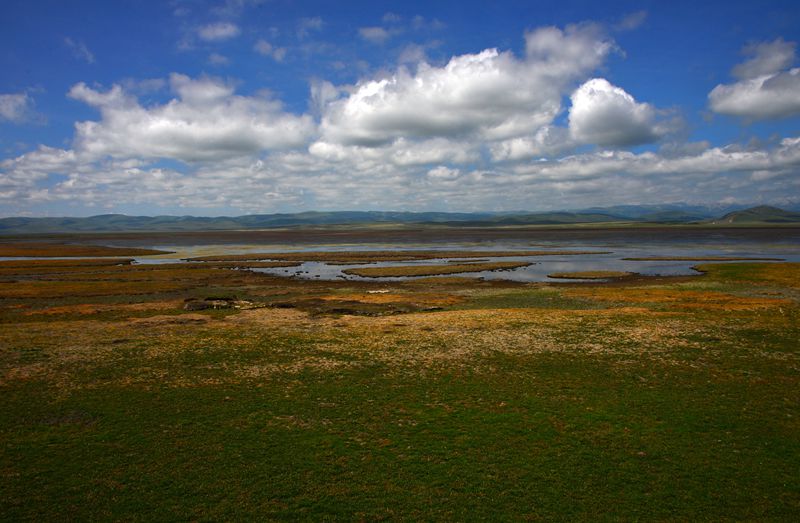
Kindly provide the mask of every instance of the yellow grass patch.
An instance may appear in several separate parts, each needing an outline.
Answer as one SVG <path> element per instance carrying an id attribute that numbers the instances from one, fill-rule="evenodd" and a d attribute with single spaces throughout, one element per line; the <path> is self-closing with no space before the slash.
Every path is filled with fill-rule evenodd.
<path id="1" fill-rule="evenodd" d="M 168 310 L 179 309 L 183 303 L 182 301 L 171 301 L 165 302 L 151 302 L 128 304 L 80 304 L 49 307 L 42 309 L 28 311 L 24 313 L 27 316 L 33 316 L 40 315 L 47 316 L 67 314 L 90 315 L 107 312 L 128 312 Z"/>
<path id="2" fill-rule="evenodd" d="M 464 301 L 456 296 L 439 294 L 413 293 L 402 294 L 396 293 L 365 294 L 359 293 L 353 293 L 351 294 L 339 294 L 320 296 L 320 299 L 328 301 L 354 301 L 362 303 L 380 304 L 403 303 L 411 303 L 435 306 L 448 306 Z"/>
<path id="3" fill-rule="evenodd" d="M 714 278 L 753 281 L 758 281 L 769 284 L 794 288 L 800 288 L 800 263 L 766 263 L 762 264 L 748 264 L 744 267 L 740 266 L 733 266 L 709 264 L 700 265 L 696 268 L 700 271 L 706 273 L 709 277 Z M 740 272 L 734 276 L 729 277 L 726 271 L 735 270 Z"/>
<path id="4" fill-rule="evenodd" d="M 567 296 L 607 302 L 667 304 L 678 308 L 736 310 L 749 310 L 776 307 L 790 305 L 792 301 L 787 299 L 741 296 L 720 292 L 651 288 L 594 287 L 596 288 L 584 288 L 570 289 L 563 292 Z"/>

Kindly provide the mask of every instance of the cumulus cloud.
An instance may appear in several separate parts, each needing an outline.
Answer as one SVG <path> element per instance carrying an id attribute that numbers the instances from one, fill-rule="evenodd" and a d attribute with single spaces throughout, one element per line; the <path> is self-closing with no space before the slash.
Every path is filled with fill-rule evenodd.
<path id="1" fill-rule="evenodd" d="M 6 121 L 14 123 L 21 123 L 29 120 L 33 112 L 33 99 L 25 92 L 21 93 L 0 94 L 0 121 Z"/>
<path id="2" fill-rule="evenodd" d="M 794 68 L 786 72 L 749 79 L 729 85 L 719 85 L 714 88 L 709 95 L 710 106 L 712 110 L 719 113 L 748 118 L 755 120 L 781 118 L 800 114 L 800 68 Z"/>
<path id="3" fill-rule="evenodd" d="M 753 43 L 744 47 L 742 54 L 746 56 L 752 56 L 749 60 L 735 66 L 732 71 L 733 75 L 740 79 L 748 79 L 757 78 L 766 75 L 772 75 L 790 67 L 795 59 L 796 42 L 785 42 L 781 37 L 772 42 Z"/>
<path id="4" fill-rule="evenodd" d="M 611 147 L 624 147 L 652 142 L 658 139 L 663 133 L 656 122 L 656 112 L 650 104 L 636 102 L 634 98 L 622 89 L 611 84 L 606 79 L 594 78 L 581 85 L 571 96 L 572 105 L 569 112 L 569 129 L 571 137 L 578 142 Z"/>
<path id="5" fill-rule="evenodd" d="M 616 45 L 610 40 L 606 38 L 601 27 L 595 24 L 568 25 L 564 30 L 554 27 L 546 27 L 527 32 L 525 35 L 527 59 L 535 65 L 537 70 L 542 76 L 549 77 L 560 82 L 570 81 L 591 71 L 598 67 L 612 50 L 616 49 Z"/>
<path id="6" fill-rule="evenodd" d="M 98 118 L 76 123 L 72 145 L 66 149 L 43 147 L 0 163 L 0 210 L 56 202 L 74 202 L 79 211 L 88 206 L 145 204 L 155 211 L 235 209 L 241 212 L 271 212 L 316 209 L 399 208 L 414 210 L 501 210 L 571 208 L 601 204 L 682 201 L 690 193 L 707 202 L 750 195 L 755 199 L 775 202 L 800 190 L 796 175 L 800 170 L 800 137 L 743 146 L 713 147 L 707 142 L 663 144 L 657 152 L 634 153 L 616 148 L 662 138 L 667 129 L 658 110 L 602 79 L 590 79 L 616 46 L 596 25 L 584 24 L 561 29 L 550 27 L 527 31 L 524 56 L 492 49 L 455 56 L 440 67 L 423 62 L 413 69 L 401 68 L 345 86 L 318 79 L 311 81 L 308 114 L 290 114 L 272 97 L 238 94 L 231 81 L 174 74 L 167 80 L 131 81 L 105 88 L 79 83 L 72 87 L 69 96 L 98 110 Z M 0 97 L 0 115 L 13 114 L 18 100 Z M 741 68 L 773 76 L 789 73 L 771 66 Z M 561 124 L 562 100 L 572 94 L 566 126 Z M 272 56 L 276 48 L 265 40 L 253 50 Z M 147 89 L 162 89 L 157 103 L 144 102 Z M 580 147 L 588 143 L 602 145 L 599 149 Z"/>
<path id="7" fill-rule="evenodd" d="M 207 41 L 222 41 L 237 37 L 241 31 L 239 27 L 235 24 L 230 22 L 218 22 L 199 27 L 197 30 L 197 34 L 200 39 Z"/>
<path id="8" fill-rule="evenodd" d="M 555 126 L 547 126 L 540 129 L 532 136 L 518 137 L 493 143 L 490 147 L 491 156 L 494 161 L 515 161 L 554 156 L 565 152 L 576 146 L 570 137 L 567 129 Z"/>
<path id="9" fill-rule="evenodd" d="M 84 42 L 67 37 L 63 41 L 71 51 L 74 57 L 89 64 L 95 64 L 95 56 L 89 49 Z"/>
<path id="10" fill-rule="evenodd" d="M 740 80 L 732 84 L 719 84 L 709 94 L 709 103 L 712 110 L 718 113 L 742 117 L 754 120 L 782 118 L 800 114 L 800 68 L 789 68 L 794 63 L 796 43 L 786 42 L 779 38 L 775 41 L 748 45 L 744 48 L 743 53 L 752 57 L 734 68 L 732 72 Z"/>
<path id="11" fill-rule="evenodd" d="M 560 110 L 563 91 L 572 82 L 596 68 L 614 46 L 593 26 L 569 26 L 566 30 L 550 27 L 526 33 L 527 55 L 523 60 L 508 52 L 488 49 L 479 53 L 454 56 L 443 68 L 421 63 L 414 74 L 402 67 L 384 78 L 360 82 L 354 86 L 348 96 L 328 103 L 319 128 L 325 141 L 364 146 L 379 146 L 399 137 L 472 136 L 490 140 L 499 140 L 534 132 L 538 129 L 551 123 Z"/>
<path id="12" fill-rule="evenodd" d="M 142 107 L 135 98 L 117 85 L 104 92 L 93 89 L 82 83 L 76 85 L 69 91 L 69 96 L 99 109 L 103 118 L 99 121 L 87 121 L 76 124 L 75 144 L 77 149 L 95 156 L 158 158 L 168 158 L 188 162 L 217 160 L 272 149 L 302 146 L 313 131 L 313 124 L 309 116 L 297 116 L 283 112 L 279 103 L 268 99 L 235 95 L 233 87 L 220 81 L 209 78 L 192 79 L 184 75 L 174 74 L 170 77 L 171 88 L 177 97 L 162 105 Z"/>

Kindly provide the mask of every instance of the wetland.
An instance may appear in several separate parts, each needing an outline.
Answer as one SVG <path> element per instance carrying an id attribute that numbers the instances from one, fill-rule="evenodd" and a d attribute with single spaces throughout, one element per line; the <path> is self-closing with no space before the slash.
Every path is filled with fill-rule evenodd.
<path id="1" fill-rule="evenodd" d="M 459 519 L 724 519 L 789 520 L 800 511 L 800 251 L 800 230 L 788 228 L 766 233 L 742 229 L 699 231 L 537 230 L 431 231 L 409 236 L 408 231 L 300 230 L 196 234 L 130 234 L 4 239 L 0 264 L 0 512 L 6 520 L 55 519 Z"/>

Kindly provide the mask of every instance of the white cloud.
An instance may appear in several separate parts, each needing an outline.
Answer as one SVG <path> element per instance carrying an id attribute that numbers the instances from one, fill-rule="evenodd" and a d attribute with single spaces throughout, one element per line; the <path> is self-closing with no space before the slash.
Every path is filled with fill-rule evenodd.
<path id="1" fill-rule="evenodd" d="M 748 60 L 735 66 L 732 71 L 733 75 L 740 79 L 750 79 L 768 75 L 772 75 L 788 68 L 792 65 L 795 59 L 796 42 L 785 42 L 781 37 L 772 42 L 755 43 L 745 46 L 742 53 L 746 56 L 753 56 Z"/>
<path id="2" fill-rule="evenodd" d="M 391 37 L 390 32 L 382 27 L 376 26 L 371 27 L 362 27 L 358 30 L 360 38 L 376 44 L 382 44 Z"/>
<path id="3" fill-rule="evenodd" d="M 543 76 L 552 78 L 560 83 L 573 80 L 597 68 L 611 51 L 616 49 L 616 45 L 605 37 L 600 26 L 593 24 L 568 25 L 564 30 L 554 27 L 544 27 L 525 33 L 527 59 L 537 65 L 538 72 Z"/>
<path id="4" fill-rule="evenodd" d="M 781 118 L 800 114 L 800 68 L 788 69 L 795 60 L 795 43 L 778 39 L 772 42 L 752 44 L 744 48 L 744 54 L 753 57 L 733 68 L 733 74 L 741 80 L 732 84 L 719 84 L 708 95 L 711 109 L 716 112 L 756 120 Z"/>
<path id="5" fill-rule="evenodd" d="M 171 209 L 182 207 L 197 209 L 234 208 L 246 212 L 277 212 L 305 208 L 328 209 L 398 208 L 417 210 L 502 210 L 571 208 L 602 204 L 678 201 L 706 203 L 730 199 L 775 202 L 792 200 L 785 195 L 797 194 L 796 175 L 800 166 L 800 138 L 788 138 L 771 148 L 744 151 L 739 147 L 712 148 L 696 153 L 668 158 L 652 152 L 637 154 L 621 151 L 605 151 L 513 166 L 509 169 L 472 167 L 462 161 L 438 160 L 424 166 L 395 164 L 385 160 L 403 148 L 358 148 L 358 156 L 348 149 L 338 158 L 293 151 L 276 152 L 263 159 L 255 155 L 242 155 L 197 165 L 195 169 L 184 173 L 152 165 L 135 159 L 103 159 L 90 161 L 85 153 L 46 148 L 0 163 L 0 202 L 7 208 L 18 202 L 73 202 L 82 206 L 146 204 Z M 49 188 L 39 184 L 53 172 L 67 178 Z M 327 144 L 333 149 L 341 149 L 345 146 Z M 433 148 L 447 149 L 442 142 Z"/>
<path id="6" fill-rule="evenodd" d="M 216 66 L 224 66 L 229 64 L 230 60 L 225 56 L 218 53 L 211 53 L 208 58 L 209 64 Z"/>
<path id="7" fill-rule="evenodd" d="M 15 123 L 21 123 L 27 121 L 31 117 L 33 110 L 33 99 L 26 93 L 13 93 L 11 94 L 0 94 L 0 121 L 7 121 Z"/>
<path id="8" fill-rule="evenodd" d="M 460 169 L 455 169 L 449 168 L 445 166 L 439 166 L 428 171 L 427 176 L 431 178 L 445 180 L 452 180 L 457 178 L 460 174 Z"/>
<path id="9" fill-rule="evenodd" d="M 657 124 L 655 110 L 649 104 L 636 102 L 634 98 L 622 89 L 611 84 L 606 79 L 594 78 L 581 85 L 571 96 L 572 105 L 569 114 L 569 128 L 571 137 L 578 142 L 614 147 L 623 147 L 652 142 L 658 139 L 663 133 Z"/>
<path id="10" fill-rule="evenodd" d="M 403 64 L 411 64 L 416 65 L 416 64 L 429 61 L 428 60 L 425 46 L 414 44 L 409 44 L 403 48 L 398 58 L 398 63 Z"/>
<path id="11" fill-rule="evenodd" d="M 106 92 L 95 91 L 82 83 L 72 87 L 69 96 L 100 109 L 102 117 L 101 121 L 87 121 L 76 124 L 75 146 L 80 151 L 95 157 L 109 156 L 123 158 L 169 158 L 187 162 L 210 161 L 256 153 L 266 150 L 302 146 L 314 130 L 309 116 L 297 116 L 282 112 L 279 102 L 257 97 L 236 96 L 231 86 L 210 78 L 193 79 L 174 73 L 170 78 L 171 89 L 179 96 L 162 105 L 142 107 L 135 98 L 116 85 Z"/>
<path id="12" fill-rule="evenodd" d="M 748 118 L 755 120 L 781 118 L 800 114 L 800 68 L 795 68 L 786 72 L 749 79 L 728 85 L 717 85 L 709 95 L 710 106 L 712 110 L 719 113 Z"/>
<path id="13" fill-rule="evenodd" d="M 241 31 L 239 27 L 235 24 L 230 22 L 218 22 L 199 27 L 197 30 L 198 37 L 203 40 L 208 41 L 222 41 L 237 37 Z"/>
<path id="14" fill-rule="evenodd" d="M 322 18 L 318 16 L 314 17 L 310 17 L 302 18 L 298 21 L 297 28 L 297 34 L 298 38 L 302 39 L 306 37 L 313 31 L 318 31 L 322 29 L 324 22 Z"/>
<path id="15" fill-rule="evenodd" d="M 649 13 L 645 10 L 640 10 L 623 16 L 614 26 L 614 29 L 618 31 L 629 31 L 639 28 L 646 20 Z"/>
<path id="16" fill-rule="evenodd" d="M 145 205 L 152 211 L 236 209 L 241 212 L 271 212 L 307 209 L 405 208 L 411 210 L 498 210 L 539 209 L 687 200 L 687 194 L 706 202 L 737 198 L 775 202 L 800 192 L 800 138 L 742 146 L 712 147 L 707 142 L 663 144 L 657 152 L 633 153 L 622 150 L 580 148 L 586 142 L 615 147 L 661 137 L 666 129 L 657 110 L 602 79 L 589 80 L 615 46 L 596 25 L 584 24 L 563 29 L 543 28 L 527 32 L 525 57 L 492 49 L 453 57 L 443 66 L 422 63 L 415 69 L 402 68 L 346 86 L 319 79 L 311 82 L 308 115 L 291 114 L 269 96 L 237 94 L 232 82 L 173 74 L 169 79 L 170 99 L 149 104 L 135 95 L 165 87 L 163 79 L 128 81 L 105 90 L 79 82 L 68 95 L 99 110 L 97 119 L 77 123 L 72 146 L 66 150 L 46 147 L 0 162 L 0 209 L 36 210 L 58 202 L 73 203 L 78 213 L 89 207 Z M 560 124 L 564 97 L 573 94 L 568 128 Z M 275 53 L 275 47 L 265 40 L 260 52 Z"/>
<path id="17" fill-rule="evenodd" d="M 270 57 L 278 62 L 282 62 L 287 54 L 287 49 L 283 47 L 277 47 L 263 39 L 258 40 L 254 46 L 254 50 L 261 55 Z"/>
<path id="18" fill-rule="evenodd" d="M 78 40 L 74 40 L 67 36 L 64 40 L 65 44 L 69 47 L 72 52 L 74 57 L 89 64 L 95 64 L 95 56 L 88 48 L 84 42 Z"/>
<path id="19" fill-rule="evenodd" d="M 489 147 L 493 161 L 517 161 L 545 157 L 550 157 L 567 151 L 575 146 L 570 137 L 567 129 L 554 126 L 541 127 L 533 136 L 518 137 L 496 142 Z"/>
<path id="20" fill-rule="evenodd" d="M 313 112 L 315 116 L 319 116 L 327 104 L 332 101 L 337 99 L 340 95 L 340 89 L 336 87 L 330 82 L 326 81 L 312 80 L 310 88 L 310 93 L 311 97 L 310 104 Z"/>
<path id="21" fill-rule="evenodd" d="M 358 83 L 347 97 L 330 102 L 325 109 L 320 128 L 324 141 L 356 145 L 378 146 L 401 137 L 410 138 L 470 136 L 491 140 L 501 140 L 536 132 L 539 128 L 549 125 L 560 111 L 563 91 L 572 82 L 596 68 L 613 47 L 593 25 L 569 26 L 565 31 L 555 28 L 544 28 L 526 34 L 528 56 L 524 59 L 517 58 L 512 53 L 489 49 L 476 54 L 456 55 L 443 67 L 434 67 L 422 62 L 414 75 L 402 67 L 387 77 Z"/>

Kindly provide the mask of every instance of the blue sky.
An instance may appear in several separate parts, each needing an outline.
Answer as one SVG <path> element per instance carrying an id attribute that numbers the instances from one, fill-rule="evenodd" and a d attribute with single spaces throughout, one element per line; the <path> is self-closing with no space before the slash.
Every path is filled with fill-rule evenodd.
<path id="1" fill-rule="evenodd" d="M 764 203 L 788 206 L 800 205 L 800 74 L 796 44 L 800 39 L 800 8 L 791 2 L 309 2 L 241 0 L 219 1 L 22 2 L 9 0 L 0 9 L 0 215 L 88 215 L 104 213 L 214 215 L 319 210 L 550 210 L 626 204 L 686 203 L 711 205 Z"/>

